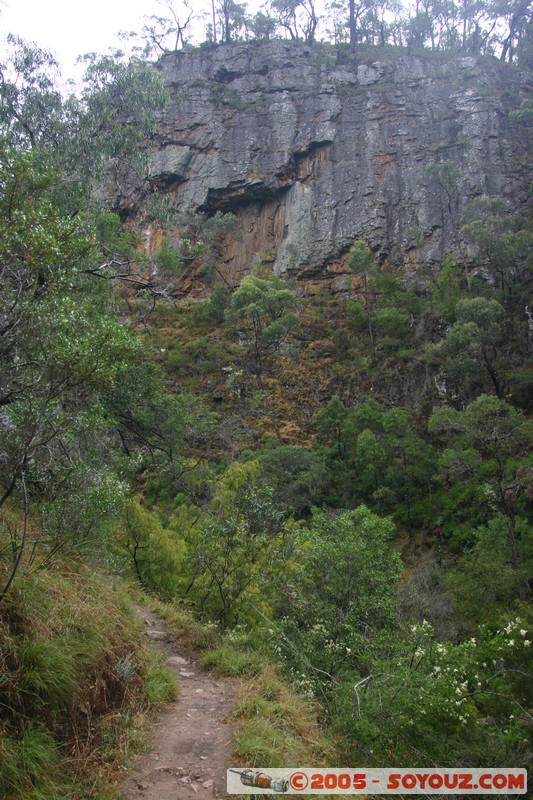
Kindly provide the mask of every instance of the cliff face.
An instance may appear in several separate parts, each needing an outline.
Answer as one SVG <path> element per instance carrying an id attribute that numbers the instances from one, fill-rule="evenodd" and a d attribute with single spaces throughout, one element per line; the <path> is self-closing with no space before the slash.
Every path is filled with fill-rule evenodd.
<path id="1" fill-rule="evenodd" d="M 174 193 L 176 206 L 209 212 L 232 211 L 237 217 L 237 227 L 224 246 L 225 269 L 232 282 L 250 270 L 259 253 L 271 252 L 277 273 L 289 273 L 310 287 L 325 282 L 334 288 L 345 284 L 347 251 L 356 238 L 366 239 L 379 259 L 409 272 L 437 265 L 449 251 L 464 256 L 466 249 L 457 230 L 467 202 L 480 195 L 501 197 L 514 210 L 525 209 L 533 172 L 528 130 L 510 120 L 508 114 L 532 88 L 521 75 L 495 62 L 481 64 L 473 57 L 442 61 L 409 56 L 363 64 L 337 63 L 340 59 L 295 43 L 276 41 L 178 53 L 164 57 L 160 64 L 171 93 L 171 102 L 161 118 L 156 139 L 158 148 L 150 167 L 149 181 L 160 190 Z"/>

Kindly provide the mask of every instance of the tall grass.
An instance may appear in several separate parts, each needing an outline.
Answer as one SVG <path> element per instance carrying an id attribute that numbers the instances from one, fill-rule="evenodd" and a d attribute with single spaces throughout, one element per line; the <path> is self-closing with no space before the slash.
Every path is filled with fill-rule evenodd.
<path id="1" fill-rule="evenodd" d="M 174 679 L 161 660 L 146 647 L 142 627 L 126 590 L 79 564 L 65 563 L 20 579 L 0 606 L 0 797 L 4 800 L 59 800 L 64 797 L 103 800 L 114 795 L 109 788 L 115 770 L 140 743 L 144 719 L 150 708 L 171 698 L 175 692 Z"/>

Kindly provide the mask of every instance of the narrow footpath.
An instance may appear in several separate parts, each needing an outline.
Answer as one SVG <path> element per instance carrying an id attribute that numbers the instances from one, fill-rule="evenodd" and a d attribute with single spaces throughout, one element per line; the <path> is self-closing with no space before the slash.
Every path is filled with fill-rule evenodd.
<path id="1" fill-rule="evenodd" d="M 232 728 L 228 720 L 234 693 L 232 682 L 205 672 L 189 654 L 181 655 L 167 624 L 156 615 L 144 608 L 140 612 L 145 624 L 147 636 L 151 639 L 154 647 L 165 654 L 168 666 L 178 675 L 180 687 L 178 699 L 167 707 L 158 717 L 153 725 L 149 753 L 140 757 L 127 774 L 123 790 L 125 800 L 210 800 L 229 797 L 226 792 L 226 770 L 231 764 L 231 749 Z"/>

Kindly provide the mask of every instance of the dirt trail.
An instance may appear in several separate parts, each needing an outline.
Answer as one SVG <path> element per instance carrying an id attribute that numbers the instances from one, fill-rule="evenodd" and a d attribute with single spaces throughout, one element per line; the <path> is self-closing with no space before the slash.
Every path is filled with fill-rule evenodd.
<path id="1" fill-rule="evenodd" d="M 202 670 L 190 655 L 178 654 L 175 640 L 165 622 L 146 609 L 140 612 L 145 623 L 147 636 L 152 640 L 154 646 L 166 655 L 168 666 L 178 675 L 180 683 L 179 698 L 159 715 L 153 727 L 149 753 L 141 757 L 128 772 L 123 791 L 125 800 L 207 800 L 229 797 L 226 792 L 226 770 L 231 764 L 231 743 L 232 729 L 228 719 L 234 693 L 234 685 L 226 679 L 220 679 Z"/>

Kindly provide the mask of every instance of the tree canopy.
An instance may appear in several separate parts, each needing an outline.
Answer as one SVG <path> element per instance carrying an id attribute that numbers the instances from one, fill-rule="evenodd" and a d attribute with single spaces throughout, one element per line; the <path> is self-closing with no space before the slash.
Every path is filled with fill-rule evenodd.
<path id="1" fill-rule="evenodd" d="M 310 45 L 319 40 L 330 41 L 337 45 L 348 43 L 353 51 L 360 45 L 393 45 L 413 49 L 428 48 L 434 51 L 449 51 L 472 55 L 492 55 L 504 61 L 521 63 L 527 67 L 531 65 L 532 53 L 530 41 L 533 22 L 529 0 L 511 0 L 505 3 L 478 2 L 475 6 L 455 1 L 444 4 L 426 0 L 411 6 L 379 0 L 329 0 L 324 9 L 311 0 L 268 0 L 257 13 L 251 12 L 245 2 L 238 3 L 233 0 L 213 0 L 202 7 L 192 6 L 184 0 L 163 0 L 161 14 L 148 17 L 143 33 L 147 51 L 156 53 L 169 52 L 200 41 L 202 28 L 206 41 L 214 44 L 277 38 L 301 41 Z"/>
<path id="2" fill-rule="evenodd" d="M 134 466 L 132 452 L 174 460 L 181 457 L 180 447 L 174 445 L 184 427 L 183 405 L 166 391 L 164 380 L 146 360 L 142 343 L 127 322 L 120 318 L 114 286 L 124 280 L 149 288 L 130 233 L 123 230 L 118 218 L 94 196 L 94 183 L 129 158 L 149 129 L 165 94 L 153 68 L 108 58 L 89 60 L 83 98 L 63 98 L 53 83 L 54 61 L 47 52 L 11 38 L 14 54 L 9 68 L 4 66 L 0 93 L 0 345 L 0 508 L 15 496 L 21 498 L 25 519 L 22 530 L 12 534 L 7 580 L 0 588 L 1 598 L 16 576 L 27 541 L 29 519 L 38 520 L 50 554 L 86 545 L 122 508 Z M 150 396 L 142 394 L 143 375 L 150 377 Z M 126 391 L 134 372 L 137 380 L 136 392 Z M 166 422 L 173 428 L 162 436 L 161 424 Z"/>

